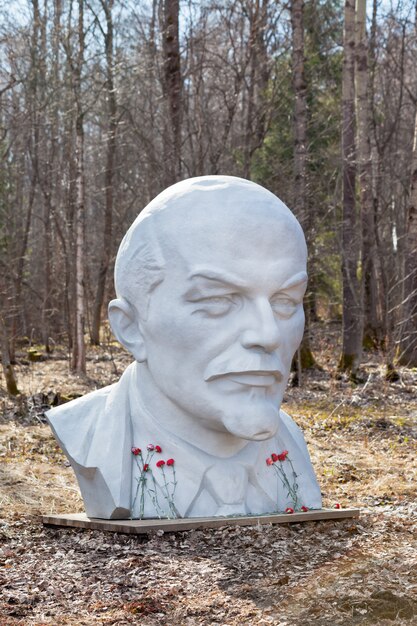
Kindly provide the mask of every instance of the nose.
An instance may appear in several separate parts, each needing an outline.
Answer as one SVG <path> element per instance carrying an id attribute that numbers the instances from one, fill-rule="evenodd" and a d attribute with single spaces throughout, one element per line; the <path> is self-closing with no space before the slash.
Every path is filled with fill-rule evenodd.
<path id="1" fill-rule="evenodd" d="M 280 340 L 280 335 L 276 318 L 269 302 L 266 298 L 254 303 L 253 310 L 250 321 L 242 333 L 241 338 L 242 347 L 250 349 L 257 348 L 267 352 L 272 352 L 279 346 Z"/>

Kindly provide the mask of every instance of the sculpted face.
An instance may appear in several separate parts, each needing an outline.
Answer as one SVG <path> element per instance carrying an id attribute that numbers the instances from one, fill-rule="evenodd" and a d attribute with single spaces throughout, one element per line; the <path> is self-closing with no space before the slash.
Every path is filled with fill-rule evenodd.
<path id="1" fill-rule="evenodd" d="M 144 347 L 145 384 L 152 389 L 153 396 L 163 398 L 165 410 L 187 415 L 193 420 L 199 420 L 207 429 L 229 433 L 243 439 L 263 440 L 272 437 L 277 430 L 279 411 L 290 370 L 292 358 L 301 340 L 304 326 L 303 297 L 306 286 L 306 250 L 301 228 L 286 208 L 270 194 L 254 185 L 250 188 L 200 192 L 177 198 L 173 207 L 156 216 L 156 230 L 166 264 L 163 281 L 156 286 L 150 298 L 147 317 L 139 323 Z"/>

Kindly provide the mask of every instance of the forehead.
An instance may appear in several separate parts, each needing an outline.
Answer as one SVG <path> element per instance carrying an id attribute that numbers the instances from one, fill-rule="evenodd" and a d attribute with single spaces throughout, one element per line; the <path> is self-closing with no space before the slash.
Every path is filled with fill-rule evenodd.
<path id="1" fill-rule="evenodd" d="M 218 221 L 213 217 L 195 222 L 186 220 L 180 224 L 174 237 L 161 242 L 165 263 L 165 272 L 164 289 L 188 295 L 190 289 L 204 296 L 231 289 L 249 293 L 272 294 L 301 276 L 305 281 L 306 259 L 305 245 L 302 233 L 297 223 L 286 219 L 259 220 L 253 215 L 237 220 L 229 213 L 226 218 Z"/>
<path id="2" fill-rule="evenodd" d="M 146 292 L 156 284 L 169 282 L 172 289 L 176 283 L 182 283 L 202 266 L 213 268 L 224 273 L 226 269 L 255 286 L 259 280 L 268 289 L 269 276 L 276 283 L 282 284 L 306 268 L 307 251 L 301 227 L 289 209 L 275 196 L 260 186 L 245 180 L 224 176 L 210 176 L 182 181 L 161 193 L 140 213 L 126 234 L 120 246 L 116 260 L 115 271 L 116 292 L 134 298 L 135 285 L 141 285 Z"/>
<path id="3" fill-rule="evenodd" d="M 253 269 L 264 270 L 268 267 L 287 269 L 294 265 L 297 272 L 306 265 L 306 246 L 301 228 L 295 218 L 285 206 L 255 195 L 227 197 L 218 194 L 210 197 L 195 197 L 193 203 L 179 204 L 175 211 L 167 212 L 158 226 L 158 237 L 168 266 L 181 266 L 186 272 L 192 272 L 196 266 L 214 266 L 218 268 L 232 268 L 240 274 Z"/>

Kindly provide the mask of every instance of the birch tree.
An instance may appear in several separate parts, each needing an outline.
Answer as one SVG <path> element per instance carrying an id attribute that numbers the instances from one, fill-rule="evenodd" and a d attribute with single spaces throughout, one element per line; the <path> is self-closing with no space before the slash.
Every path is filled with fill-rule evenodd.
<path id="1" fill-rule="evenodd" d="M 75 303 L 74 326 L 74 337 L 72 351 L 71 366 L 74 371 L 82 374 L 86 372 L 86 356 L 84 332 L 85 328 L 85 203 L 84 143 L 84 115 L 82 97 L 82 74 L 84 63 L 84 0 L 78 0 L 78 25 L 76 33 L 76 59 L 71 58 L 72 82 L 75 112 L 75 140 L 74 163 L 75 167 L 74 178 L 75 210 Z"/>
<path id="2" fill-rule="evenodd" d="M 403 292 L 401 316 L 401 335 L 398 352 L 398 358 L 400 363 L 413 367 L 417 367 L 417 98 L 415 104 L 416 110 L 415 115 L 413 148 L 411 166 L 406 228 L 405 243 L 405 267 L 403 283 Z M 417 2 L 416 4 L 415 36 L 417 45 Z"/>

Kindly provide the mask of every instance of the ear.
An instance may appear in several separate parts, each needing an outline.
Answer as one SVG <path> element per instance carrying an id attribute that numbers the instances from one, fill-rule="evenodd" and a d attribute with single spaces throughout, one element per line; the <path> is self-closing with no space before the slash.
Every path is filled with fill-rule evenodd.
<path id="1" fill-rule="evenodd" d="M 116 338 L 134 357 L 138 362 L 142 362 L 146 361 L 146 351 L 140 326 L 138 314 L 132 305 L 124 298 L 119 298 L 109 302 L 108 314 L 111 327 Z"/>

